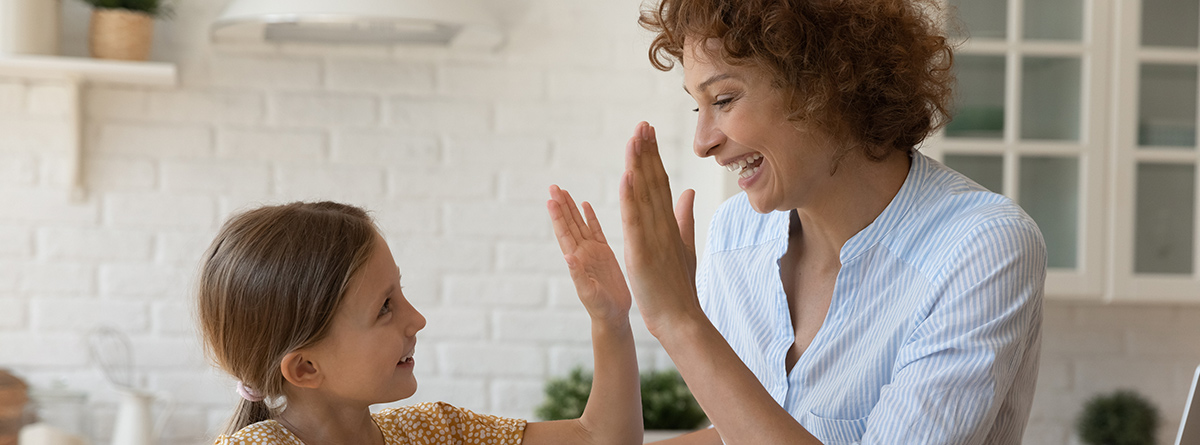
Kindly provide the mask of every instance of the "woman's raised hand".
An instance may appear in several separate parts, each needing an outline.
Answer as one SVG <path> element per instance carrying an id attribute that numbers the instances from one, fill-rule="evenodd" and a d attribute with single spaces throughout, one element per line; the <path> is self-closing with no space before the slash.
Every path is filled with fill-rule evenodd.
<path id="1" fill-rule="evenodd" d="M 591 317 L 595 320 L 627 320 L 631 304 L 630 292 L 613 252 L 608 245 L 594 211 L 588 202 L 583 202 L 583 210 L 586 215 L 586 222 L 568 192 L 555 185 L 550 188 L 551 201 L 546 202 L 558 243 L 563 254 L 579 297 Z"/>
<path id="2" fill-rule="evenodd" d="M 637 127 L 626 148 L 626 169 L 620 185 L 620 197 L 624 234 L 626 264 L 633 293 L 638 302 L 639 310 L 650 332 L 657 336 L 662 328 L 691 317 L 703 317 L 696 295 L 695 280 L 696 263 L 693 213 L 694 191 L 690 189 L 683 192 L 672 212 L 672 198 L 668 178 L 660 157 L 653 127 L 643 121 Z"/>

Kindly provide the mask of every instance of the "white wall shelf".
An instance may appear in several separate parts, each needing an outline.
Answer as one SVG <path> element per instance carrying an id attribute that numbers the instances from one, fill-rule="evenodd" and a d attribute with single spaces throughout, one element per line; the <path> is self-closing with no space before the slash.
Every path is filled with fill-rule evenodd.
<path id="1" fill-rule="evenodd" d="M 83 186 L 81 166 L 82 157 L 83 111 L 82 100 L 84 88 L 91 83 L 173 87 L 177 85 L 177 70 L 175 64 L 159 62 L 140 62 L 49 56 L 0 55 L 0 77 L 57 81 L 65 83 L 70 89 L 68 100 L 69 136 L 70 152 L 67 157 L 70 171 L 67 187 L 72 199 L 79 201 L 84 199 L 86 192 Z"/>

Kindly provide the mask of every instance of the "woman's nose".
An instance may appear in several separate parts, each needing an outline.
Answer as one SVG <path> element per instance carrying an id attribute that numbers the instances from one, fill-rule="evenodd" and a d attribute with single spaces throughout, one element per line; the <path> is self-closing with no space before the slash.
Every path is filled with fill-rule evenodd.
<path id="1" fill-rule="evenodd" d="M 693 143 L 695 154 L 702 158 L 714 155 L 713 151 L 725 141 L 725 136 L 721 130 L 716 126 L 712 119 L 707 117 L 701 111 L 701 115 L 698 120 Z"/>

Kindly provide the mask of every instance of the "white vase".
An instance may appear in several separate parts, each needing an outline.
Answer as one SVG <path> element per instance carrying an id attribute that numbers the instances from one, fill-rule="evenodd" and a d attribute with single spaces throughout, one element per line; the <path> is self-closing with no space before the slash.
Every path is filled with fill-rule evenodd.
<path id="1" fill-rule="evenodd" d="M 59 34 L 60 0 L 0 0 L 0 54 L 21 54 L 54 55 L 58 54 Z"/>

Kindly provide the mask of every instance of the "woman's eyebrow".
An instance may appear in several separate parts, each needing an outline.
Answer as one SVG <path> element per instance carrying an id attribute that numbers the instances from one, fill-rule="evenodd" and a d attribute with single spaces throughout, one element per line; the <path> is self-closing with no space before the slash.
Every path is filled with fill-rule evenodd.
<path id="1" fill-rule="evenodd" d="M 707 89 L 711 84 L 716 82 L 722 80 L 733 77 L 731 74 L 725 73 L 719 73 L 721 74 L 716 74 L 710 77 L 699 85 L 697 88 L 699 91 L 703 91 Z M 683 88 L 689 95 L 691 94 L 686 85 L 684 85 Z"/>

